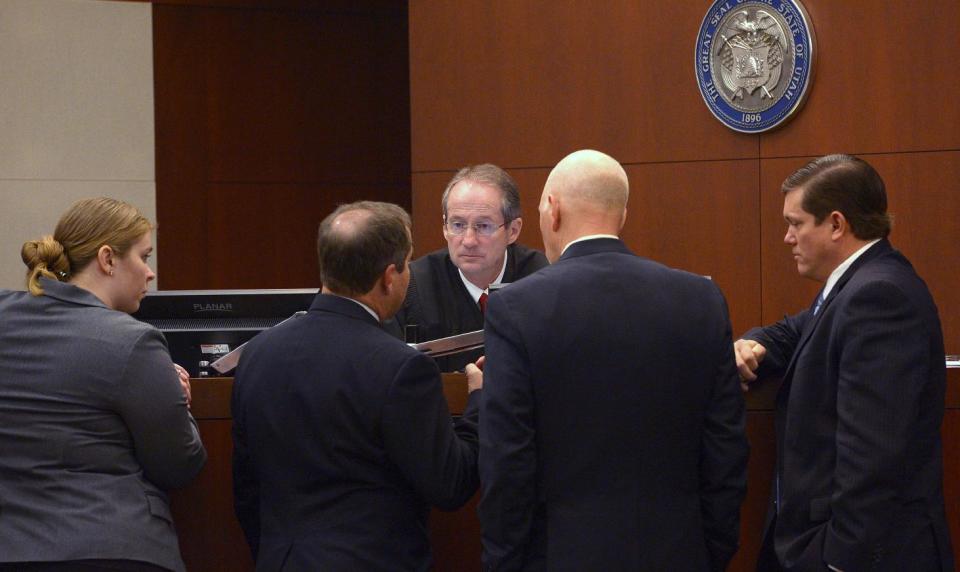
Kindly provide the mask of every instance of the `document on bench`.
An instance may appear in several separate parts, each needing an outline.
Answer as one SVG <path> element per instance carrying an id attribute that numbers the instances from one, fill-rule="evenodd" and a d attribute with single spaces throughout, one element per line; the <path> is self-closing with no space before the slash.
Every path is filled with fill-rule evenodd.
<path id="1" fill-rule="evenodd" d="M 484 346 L 484 333 L 482 329 L 474 331 L 420 343 L 411 343 L 410 346 L 423 352 L 432 357 L 439 357 L 456 354 L 480 348 Z"/>

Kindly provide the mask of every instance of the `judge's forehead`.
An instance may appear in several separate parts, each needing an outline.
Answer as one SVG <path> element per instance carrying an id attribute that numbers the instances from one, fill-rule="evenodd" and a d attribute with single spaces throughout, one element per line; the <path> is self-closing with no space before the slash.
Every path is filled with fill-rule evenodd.
<path id="1" fill-rule="evenodd" d="M 500 211 L 502 193 L 496 187 L 470 181 L 460 181 L 451 191 L 447 203 L 448 214 L 457 214 L 463 216 L 472 214 L 481 215 L 492 215 Z"/>

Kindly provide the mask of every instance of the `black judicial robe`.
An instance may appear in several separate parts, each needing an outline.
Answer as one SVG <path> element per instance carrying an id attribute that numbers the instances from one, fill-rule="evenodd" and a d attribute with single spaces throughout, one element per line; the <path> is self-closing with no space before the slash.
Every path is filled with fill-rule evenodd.
<path id="1" fill-rule="evenodd" d="M 406 340 L 421 342 L 483 329 L 484 325 L 482 314 L 463 283 L 458 270 L 451 260 L 448 250 L 443 248 L 411 262 L 411 279 L 403 306 L 392 321 L 385 324 L 385 328 L 398 338 L 404 339 L 407 326 L 415 326 L 416 339 Z M 507 247 L 508 256 L 502 283 L 514 282 L 533 273 L 549 264 L 543 253 L 515 243 Z M 483 349 L 472 351 L 436 359 L 441 371 L 446 372 L 462 370 L 466 364 L 475 361 L 483 354 Z"/>

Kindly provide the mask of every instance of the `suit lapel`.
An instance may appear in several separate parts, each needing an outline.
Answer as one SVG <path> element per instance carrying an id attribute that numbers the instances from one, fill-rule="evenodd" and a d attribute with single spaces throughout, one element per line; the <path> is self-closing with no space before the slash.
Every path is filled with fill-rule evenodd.
<path id="1" fill-rule="evenodd" d="M 819 322 L 826 312 L 832 300 L 836 298 L 844 287 L 858 270 L 873 259 L 874 259 L 893 250 L 887 239 L 882 239 L 861 255 L 843 274 L 838 280 L 822 304 L 816 315 L 812 313 L 817 301 L 808 310 L 808 318 L 797 346 L 792 355 L 784 376 L 784 385 L 788 389 L 792 379 L 792 374 L 798 357 L 816 329 Z M 816 295 L 819 299 L 820 292 Z"/>
<path id="2" fill-rule="evenodd" d="M 516 281 L 516 269 L 518 263 L 515 248 L 516 242 L 507 246 L 506 251 L 506 264 L 503 278 L 502 278 L 501 283 L 511 283 Z"/>

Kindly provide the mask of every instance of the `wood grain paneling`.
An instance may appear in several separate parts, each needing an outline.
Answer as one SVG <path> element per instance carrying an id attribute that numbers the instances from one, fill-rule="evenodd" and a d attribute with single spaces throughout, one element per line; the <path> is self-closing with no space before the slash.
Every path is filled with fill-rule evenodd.
<path id="1" fill-rule="evenodd" d="M 210 34 L 216 39 L 207 43 L 208 79 L 209 176 L 213 182 L 296 182 L 365 183 L 409 180 L 409 159 L 404 150 L 409 137 L 407 85 L 407 55 L 401 48 L 406 30 L 402 19 L 373 17 L 363 14 L 244 10 L 209 12 Z"/>
<path id="2" fill-rule="evenodd" d="M 960 238 L 960 150 L 951 152 L 898 154 L 866 157 L 880 173 L 887 186 L 890 212 L 895 216 L 891 242 L 909 258 L 919 274 L 926 282 L 938 306 L 947 353 L 960 353 L 960 282 L 960 256 L 957 251 Z"/>
<path id="3" fill-rule="evenodd" d="M 359 198 L 397 202 L 397 196 L 407 192 L 403 187 L 375 187 L 371 185 L 307 184 L 249 184 L 214 184 L 207 189 L 208 227 L 212 239 L 205 257 L 208 288 L 312 288 L 320 286 L 316 246 L 318 223 L 339 204 L 351 202 Z"/>
<path id="4" fill-rule="evenodd" d="M 477 510 L 480 497 L 479 491 L 462 507 L 455 511 L 432 510 L 429 518 L 430 538 L 434 561 L 434 571 L 439 572 L 479 572 L 481 568 L 481 532 Z"/>
<path id="5" fill-rule="evenodd" d="M 765 411 L 750 411 L 747 415 L 747 435 L 750 446 L 750 454 L 747 470 L 748 485 L 746 497 L 741 507 L 740 522 L 740 547 L 727 569 L 733 571 L 750 571 L 754 570 L 761 543 L 766 520 L 766 515 L 776 459 L 776 440 L 774 424 L 774 413 Z"/>
<path id="6" fill-rule="evenodd" d="M 206 21 L 192 12 L 163 6 L 153 6 L 155 97 L 156 176 L 158 264 L 158 289 L 206 288 L 207 213 L 205 194 L 207 175 L 207 139 L 203 131 L 207 121 L 207 77 L 204 66 L 200 63 L 205 52 Z"/>
<path id="7" fill-rule="evenodd" d="M 960 105 L 960 77 L 944 55 L 960 52 L 960 2 L 919 3 L 866 0 L 804 0 L 816 31 L 818 52 L 813 87 L 805 107 L 793 121 L 782 129 L 761 136 L 761 153 L 763 157 L 820 155 L 834 152 L 865 153 L 960 149 Z"/>
<path id="8" fill-rule="evenodd" d="M 960 190 L 960 152 L 954 152 L 866 155 L 862 157 L 875 167 L 884 179 L 887 189 L 890 213 L 894 214 L 894 227 L 890 237 L 891 243 L 908 257 L 929 287 L 938 306 L 948 353 L 960 353 L 960 315 L 956 310 L 960 305 L 960 291 L 955 287 L 960 279 L 960 268 L 953 253 L 960 235 L 960 201 L 955 200 Z M 810 305 L 822 284 L 798 277 L 788 246 L 782 240 L 786 227 L 782 217 L 783 198 L 779 188 L 783 180 L 814 157 L 787 159 L 766 159 L 761 162 L 761 205 L 763 289 L 763 324 L 780 319 L 784 313 L 794 313 Z"/>
<path id="9" fill-rule="evenodd" d="M 670 164 L 627 165 L 626 169 L 631 187 L 627 220 L 622 236 L 634 252 L 670 266 L 711 277 L 726 295 L 735 333 L 761 319 L 757 301 L 760 296 L 760 238 L 757 199 L 757 161 L 725 161 Z"/>
<path id="10" fill-rule="evenodd" d="M 694 69 L 694 40 L 707 5 L 701 2 L 670 2 L 653 4 L 631 0 L 616 0 L 596 5 L 568 0 L 535 0 L 491 3 L 481 0 L 410 3 L 411 109 L 414 171 L 450 170 L 476 158 L 509 167 L 548 167 L 576 148 L 596 148 L 606 151 L 623 163 L 756 157 L 758 146 L 757 137 L 735 133 L 714 120 L 697 90 Z"/>
<path id="11" fill-rule="evenodd" d="M 362 199 L 391 201 L 409 208 L 409 109 L 405 5 L 376 3 L 344 9 L 337 3 L 330 10 L 307 7 L 228 4 L 220 9 L 190 5 L 154 5 L 157 136 L 157 202 L 162 275 L 157 281 L 162 289 L 209 288 L 293 287 L 318 284 L 314 248 L 317 223 L 339 203 Z"/>
<path id="12" fill-rule="evenodd" d="M 171 508 L 186 569 L 192 572 L 248 572 L 254 569 L 249 549 L 233 510 L 232 465 L 232 419 L 204 419 L 196 411 L 202 441 L 208 453 L 208 461 L 198 477 L 186 487 L 171 494 Z M 193 380 L 194 392 L 217 410 L 229 409 L 229 391 L 222 392 L 222 380 L 214 385 L 207 384 L 207 380 Z M 214 395 L 205 395 L 208 389 L 213 389 Z"/>

